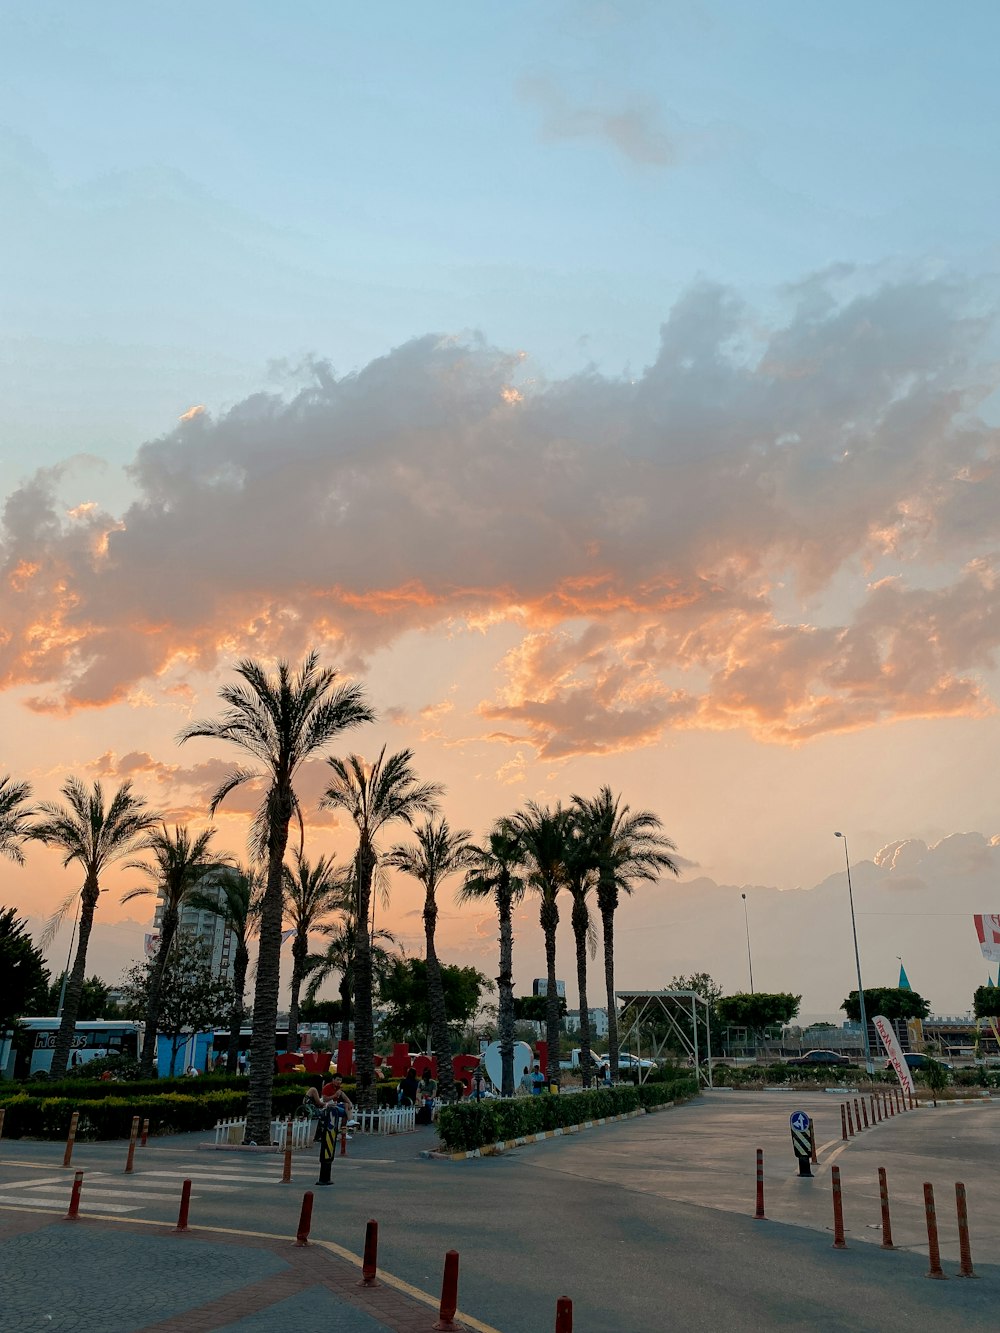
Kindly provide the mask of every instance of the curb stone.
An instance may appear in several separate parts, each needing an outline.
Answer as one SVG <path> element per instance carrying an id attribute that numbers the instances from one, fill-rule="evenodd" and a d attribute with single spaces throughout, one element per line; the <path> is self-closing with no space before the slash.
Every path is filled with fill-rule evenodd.
<path id="1" fill-rule="evenodd" d="M 461 1161 L 499 1155 L 509 1150 L 559 1136 L 577 1133 L 583 1130 L 627 1120 L 672 1108 L 676 1104 L 671 1101 L 655 1107 L 641 1108 L 614 1116 L 597 1119 L 517 1138 L 484 1145 L 476 1149 L 451 1153 L 437 1150 L 421 1150 L 420 1157 L 428 1160 L 449 1161 Z"/>

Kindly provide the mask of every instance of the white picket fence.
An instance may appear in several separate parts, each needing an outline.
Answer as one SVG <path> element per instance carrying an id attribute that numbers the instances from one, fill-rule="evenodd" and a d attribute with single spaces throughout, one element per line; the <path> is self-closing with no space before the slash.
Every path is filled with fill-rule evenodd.
<path id="1" fill-rule="evenodd" d="M 384 1107 L 371 1111 L 355 1111 L 358 1122 L 357 1131 L 378 1135 L 390 1135 L 415 1131 L 415 1107 Z"/>
<path id="2" fill-rule="evenodd" d="M 215 1146 L 237 1145 L 242 1144 L 246 1129 L 246 1117 L 218 1121 L 215 1126 Z M 315 1130 L 315 1122 L 303 1119 L 291 1120 L 292 1132 L 291 1146 L 293 1150 L 307 1147 L 311 1144 Z M 276 1145 L 281 1149 L 285 1149 L 288 1124 L 287 1119 L 275 1119 L 271 1125 L 271 1143 Z"/>

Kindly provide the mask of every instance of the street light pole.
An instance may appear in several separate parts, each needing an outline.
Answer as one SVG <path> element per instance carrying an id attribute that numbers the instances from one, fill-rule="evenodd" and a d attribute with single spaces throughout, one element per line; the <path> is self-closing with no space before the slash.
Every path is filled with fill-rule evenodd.
<path id="1" fill-rule="evenodd" d="M 869 1040 L 867 1019 L 862 978 L 856 925 L 847 835 L 839 831 L 833 836 L 843 839 L 844 843 L 852 927 L 858 985 L 859 1006 L 867 1073 L 873 1074 L 874 1070 Z"/>
<path id="2" fill-rule="evenodd" d="M 752 961 L 748 915 L 747 895 L 745 892 L 740 894 L 744 904 L 745 916 L 747 945 L 750 986 L 750 994 L 754 995 L 754 988 L 752 968 Z"/>

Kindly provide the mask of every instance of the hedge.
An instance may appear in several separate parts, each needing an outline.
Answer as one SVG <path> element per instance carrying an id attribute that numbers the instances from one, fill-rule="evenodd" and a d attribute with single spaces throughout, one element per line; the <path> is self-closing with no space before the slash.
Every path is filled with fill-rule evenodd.
<path id="1" fill-rule="evenodd" d="M 830 1085 L 867 1085 L 872 1082 L 895 1086 L 899 1083 L 894 1070 L 877 1069 L 873 1075 L 869 1075 L 864 1068 L 857 1066 L 790 1066 L 782 1062 L 768 1065 L 753 1065 L 732 1067 L 716 1064 L 713 1069 L 713 1082 L 717 1087 L 752 1088 L 771 1085 L 805 1083 Z M 956 1086 L 1000 1087 L 1000 1071 L 967 1068 L 954 1071 L 951 1079 Z"/>
<path id="2" fill-rule="evenodd" d="M 646 1084 L 642 1086 L 624 1085 L 607 1089 L 560 1094 L 464 1102 L 440 1108 L 437 1128 L 442 1142 L 451 1151 L 468 1151 L 489 1144 L 664 1104 L 696 1095 L 697 1081 L 692 1075 L 667 1083 Z"/>

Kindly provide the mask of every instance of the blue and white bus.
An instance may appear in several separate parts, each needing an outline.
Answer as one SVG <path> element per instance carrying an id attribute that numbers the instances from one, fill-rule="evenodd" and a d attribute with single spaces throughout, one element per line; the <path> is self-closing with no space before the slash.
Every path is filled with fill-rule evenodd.
<path id="1" fill-rule="evenodd" d="M 52 1058 L 61 1021 L 58 1017 L 29 1017 L 18 1020 L 20 1039 L 9 1033 L 0 1035 L 0 1077 L 23 1079 L 40 1070 L 47 1071 L 51 1068 Z M 95 1020 L 76 1022 L 69 1063 L 70 1068 L 100 1056 L 123 1054 L 137 1058 L 141 1045 L 143 1024 L 130 1020 Z"/>

